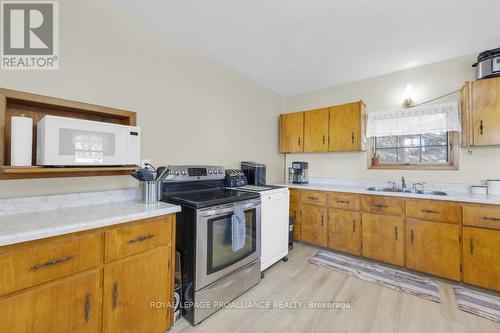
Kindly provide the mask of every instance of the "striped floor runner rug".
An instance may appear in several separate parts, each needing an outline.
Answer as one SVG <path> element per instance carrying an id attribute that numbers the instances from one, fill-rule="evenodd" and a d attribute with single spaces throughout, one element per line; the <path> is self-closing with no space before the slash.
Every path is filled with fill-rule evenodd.
<path id="1" fill-rule="evenodd" d="M 498 322 L 500 322 L 500 297 L 492 294 L 477 291 L 466 288 L 455 286 L 453 288 L 455 296 L 459 309 L 466 312 L 485 318 Z"/>
<path id="2" fill-rule="evenodd" d="M 362 260 L 332 252 L 321 250 L 309 259 L 311 263 L 356 277 L 363 280 L 406 293 L 431 301 L 440 303 L 440 297 L 438 288 L 435 280 L 431 278 L 425 277 L 371 262 Z"/>

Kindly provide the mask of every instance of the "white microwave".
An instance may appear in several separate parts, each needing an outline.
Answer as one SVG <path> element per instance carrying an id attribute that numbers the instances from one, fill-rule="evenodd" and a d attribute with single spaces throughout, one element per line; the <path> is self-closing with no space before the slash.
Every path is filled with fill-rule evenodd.
<path id="1" fill-rule="evenodd" d="M 108 166 L 139 165 L 140 159 L 140 127 L 121 125 L 110 123 L 46 115 L 37 123 L 37 165 L 46 166 Z"/>

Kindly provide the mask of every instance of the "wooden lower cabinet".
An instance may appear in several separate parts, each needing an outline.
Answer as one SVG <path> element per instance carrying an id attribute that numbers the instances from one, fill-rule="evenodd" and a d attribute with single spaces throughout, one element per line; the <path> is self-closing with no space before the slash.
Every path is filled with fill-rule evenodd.
<path id="1" fill-rule="evenodd" d="M 407 219 L 406 224 L 406 267 L 412 269 L 457 281 L 461 279 L 460 266 L 461 261 L 460 254 L 460 229 L 458 225 L 435 222 Z"/>
<path id="2" fill-rule="evenodd" d="M 0 300 L 0 331 L 5 332 L 27 333 L 38 332 L 100 332 L 100 302 L 101 298 L 100 287 L 100 273 L 96 269 L 88 272 L 78 274 L 25 292 Z"/>
<path id="3" fill-rule="evenodd" d="M 298 203 L 290 202 L 289 212 L 290 216 L 294 218 L 295 219 L 294 230 L 293 234 L 294 240 L 301 240 L 301 225 L 300 212 L 300 208 Z"/>
<path id="4" fill-rule="evenodd" d="M 403 235 L 404 229 L 404 221 L 401 217 L 377 214 L 362 213 L 362 256 L 369 258 L 374 259 L 395 265 L 404 266 L 404 239 Z"/>
<path id="5" fill-rule="evenodd" d="M 357 255 L 361 255 L 361 224 L 359 212 L 353 211 L 347 211 L 336 209 L 329 209 L 328 214 L 328 247 L 337 250 Z"/>
<path id="6" fill-rule="evenodd" d="M 301 239 L 306 242 L 325 247 L 328 245 L 327 239 L 328 235 L 327 208 L 311 205 L 301 205 Z"/>
<path id="7" fill-rule="evenodd" d="M 163 332 L 167 330 L 168 307 L 155 308 L 151 306 L 151 302 L 167 303 L 171 300 L 165 297 L 172 292 L 169 272 L 171 248 L 167 246 L 163 246 L 149 252 L 106 266 L 104 270 L 103 317 L 103 332 Z"/>
<path id="8" fill-rule="evenodd" d="M 495 290 L 500 291 L 500 231 L 476 228 L 472 227 L 463 227 L 463 281 L 467 283 Z"/>
<path id="9" fill-rule="evenodd" d="M 32 332 L 41 333 L 64 332 L 164 332 L 173 324 L 173 314 L 168 305 L 173 301 L 175 230 L 175 214 L 125 223 L 121 225 L 107 227 L 36 241 L 0 247 L 0 271 L 15 278 L 0 279 L 8 288 L 0 288 L 0 332 Z M 166 306 L 154 307 L 151 302 L 160 302 Z M 17 280 L 23 283 L 13 283 Z"/>

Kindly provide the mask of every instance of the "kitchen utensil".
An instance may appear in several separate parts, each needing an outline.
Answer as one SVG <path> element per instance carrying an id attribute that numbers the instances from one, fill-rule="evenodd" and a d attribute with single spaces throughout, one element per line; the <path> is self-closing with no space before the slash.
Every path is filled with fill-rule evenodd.
<path id="1" fill-rule="evenodd" d="M 131 174 L 131 176 L 138 180 L 139 181 L 143 181 L 142 175 L 137 171 L 133 171 Z"/>
<path id="2" fill-rule="evenodd" d="M 485 185 L 471 185 L 470 188 L 470 192 L 473 194 L 487 194 L 487 186 Z"/>
<path id="3" fill-rule="evenodd" d="M 161 182 L 167 177 L 168 173 L 168 168 L 162 167 L 161 167 L 157 170 L 162 169 L 160 174 L 159 172 L 158 174 L 159 170 L 158 173 L 157 171 L 158 175 L 156 179 L 157 181 Z"/>
<path id="4" fill-rule="evenodd" d="M 500 179 L 492 179 L 486 181 L 487 185 L 488 194 L 496 195 L 500 195 Z"/>
<path id="5" fill-rule="evenodd" d="M 140 168 L 138 172 L 139 172 L 143 181 L 154 181 L 155 179 L 154 173 L 149 170 L 145 168 Z"/>

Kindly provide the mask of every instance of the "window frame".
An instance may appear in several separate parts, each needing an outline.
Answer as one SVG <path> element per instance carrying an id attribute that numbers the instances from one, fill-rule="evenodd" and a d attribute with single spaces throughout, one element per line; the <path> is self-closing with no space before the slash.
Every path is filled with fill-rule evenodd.
<path id="1" fill-rule="evenodd" d="M 449 159 L 448 163 L 380 163 L 376 166 L 372 166 L 372 158 L 375 152 L 375 138 L 368 138 L 368 152 L 367 157 L 368 169 L 398 170 L 459 170 L 459 132 L 448 132 L 448 153 Z"/>

